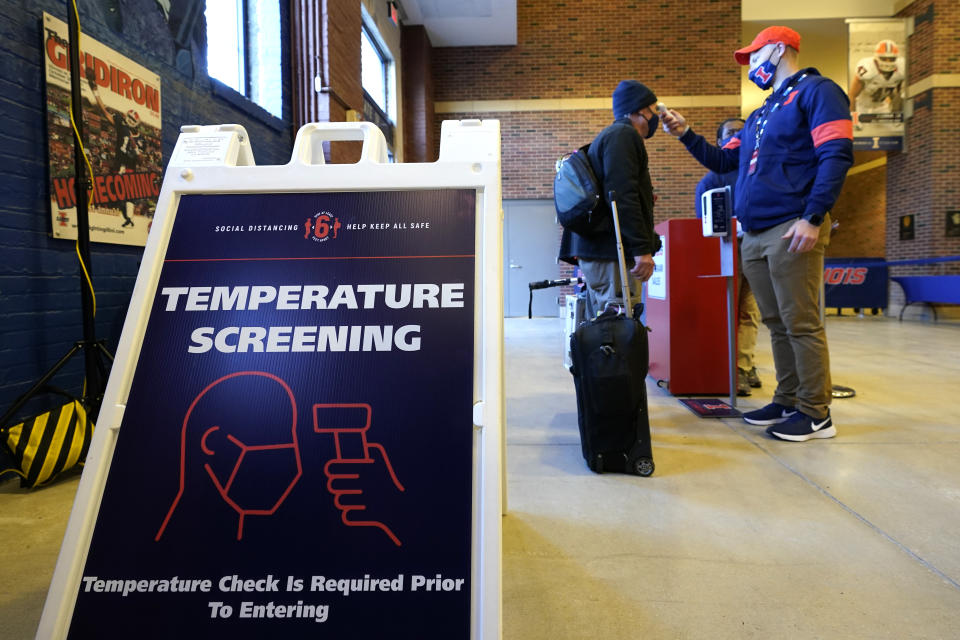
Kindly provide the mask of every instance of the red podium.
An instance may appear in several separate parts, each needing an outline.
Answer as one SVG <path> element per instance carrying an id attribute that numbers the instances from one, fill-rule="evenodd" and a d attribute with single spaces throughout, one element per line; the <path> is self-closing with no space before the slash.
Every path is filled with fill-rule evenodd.
<path id="1" fill-rule="evenodd" d="M 703 237 L 701 221 L 697 219 L 670 219 L 654 227 L 663 240 L 663 247 L 655 258 L 656 266 L 654 277 L 649 281 L 646 303 L 646 320 L 651 330 L 649 375 L 675 395 L 722 395 L 730 393 L 726 278 L 721 275 L 721 239 Z M 734 247 L 733 265 L 737 264 Z"/>

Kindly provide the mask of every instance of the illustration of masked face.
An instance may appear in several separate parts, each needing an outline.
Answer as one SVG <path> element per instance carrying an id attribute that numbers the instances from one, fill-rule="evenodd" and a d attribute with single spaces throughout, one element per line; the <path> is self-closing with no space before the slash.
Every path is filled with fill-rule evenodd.
<path id="1" fill-rule="evenodd" d="M 248 445 L 233 435 L 224 433 L 218 425 L 208 429 L 201 441 L 202 450 L 209 458 L 204 468 L 224 500 L 238 512 L 268 514 L 277 505 L 278 497 L 285 495 L 295 482 L 299 474 L 297 459 L 298 452 L 295 444 Z M 271 473 L 263 474 L 263 469 L 270 469 Z"/>
<path id="2" fill-rule="evenodd" d="M 195 493 L 212 484 L 219 499 L 207 498 L 212 504 L 202 505 L 199 509 L 203 516 L 212 519 L 223 518 L 222 511 L 215 508 L 220 499 L 239 515 L 236 539 L 242 539 L 244 518 L 249 515 L 272 515 L 282 504 L 301 476 L 302 468 L 296 432 L 297 416 L 296 402 L 288 384 L 270 373 L 252 371 L 231 374 L 214 381 L 202 390 L 190 406 L 182 422 L 180 488 L 156 537 L 160 539 L 185 494 Z"/>

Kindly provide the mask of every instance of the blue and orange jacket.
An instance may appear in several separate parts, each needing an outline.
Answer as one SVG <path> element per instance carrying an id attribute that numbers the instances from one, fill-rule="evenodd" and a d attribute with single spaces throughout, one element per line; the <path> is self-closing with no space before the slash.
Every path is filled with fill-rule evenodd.
<path id="1" fill-rule="evenodd" d="M 721 173 L 739 169 L 735 190 L 734 209 L 745 231 L 759 231 L 794 219 L 826 214 L 832 209 L 840 193 L 847 171 L 853 163 L 852 123 L 847 96 L 835 82 L 821 76 L 815 68 L 806 68 L 782 82 L 778 91 L 774 91 L 763 105 L 749 116 L 742 131 L 721 149 L 709 144 L 703 137 L 689 129 L 680 139 L 694 157 L 710 170 Z M 749 173 L 750 161 L 755 148 L 758 118 L 765 114 L 768 122 L 760 140 L 755 172 Z"/>

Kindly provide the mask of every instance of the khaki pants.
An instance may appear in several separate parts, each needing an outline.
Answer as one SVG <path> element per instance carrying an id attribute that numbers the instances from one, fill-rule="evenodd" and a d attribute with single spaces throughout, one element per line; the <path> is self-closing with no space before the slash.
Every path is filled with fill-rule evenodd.
<path id="1" fill-rule="evenodd" d="M 755 297 L 743 272 L 742 250 L 739 254 L 740 262 L 737 281 L 738 291 L 738 320 L 737 343 L 737 367 L 749 371 L 754 367 L 754 355 L 760 318 L 760 314 Z"/>
<path id="2" fill-rule="evenodd" d="M 828 414 L 832 391 L 827 340 L 820 314 L 820 288 L 823 275 L 824 252 L 829 240 L 831 221 L 827 214 L 821 227 L 819 240 L 813 249 L 804 253 L 788 253 L 789 240 L 781 238 L 795 221 L 789 221 L 763 231 L 746 233 L 742 241 L 743 270 L 757 301 L 762 320 L 770 332 L 778 386 L 772 400 L 785 406 L 794 406 L 815 419 L 821 420 Z"/>
<path id="3" fill-rule="evenodd" d="M 585 282 L 588 299 L 587 311 L 588 317 L 594 317 L 603 312 L 608 303 L 623 304 L 620 280 L 619 265 L 617 261 L 587 260 L 580 258 L 578 262 Z M 627 276 L 629 283 L 631 299 L 634 304 L 640 302 L 638 295 L 640 288 L 634 276 L 628 272 Z M 632 267 L 632 258 L 628 263 Z"/>

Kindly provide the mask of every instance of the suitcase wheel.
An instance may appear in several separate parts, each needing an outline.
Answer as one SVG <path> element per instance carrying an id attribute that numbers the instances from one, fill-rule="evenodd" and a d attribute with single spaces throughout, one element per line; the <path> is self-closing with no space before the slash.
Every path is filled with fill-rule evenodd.
<path id="1" fill-rule="evenodd" d="M 655 467 L 653 460 L 650 458 L 642 457 L 636 459 L 632 462 L 631 469 L 635 474 L 643 477 L 648 477 L 653 474 Z"/>
<path id="2" fill-rule="evenodd" d="M 590 469 L 596 473 L 601 474 L 603 471 L 603 454 L 597 453 L 590 460 L 588 465 Z"/>

